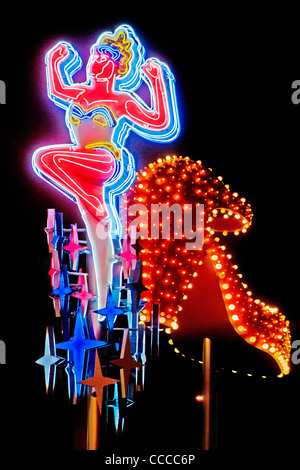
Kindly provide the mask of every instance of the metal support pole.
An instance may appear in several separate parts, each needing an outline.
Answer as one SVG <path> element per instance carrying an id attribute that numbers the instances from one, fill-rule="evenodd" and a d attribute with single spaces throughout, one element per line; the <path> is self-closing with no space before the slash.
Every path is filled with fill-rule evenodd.
<path id="1" fill-rule="evenodd" d="M 212 392 L 211 367 L 211 340 L 208 338 L 204 338 L 203 343 L 203 408 L 203 450 L 212 450 Z"/>
<path id="2" fill-rule="evenodd" d="M 92 394 L 88 394 L 87 401 L 87 450 L 98 450 L 99 438 L 99 425 L 100 417 L 96 397 L 92 396 Z"/>
<path id="3" fill-rule="evenodd" d="M 159 357 L 159 322 L 160 316 L 159 305 L 157 304 L 153 304 L 153 310 L 151 318 L 151 353 L 152 357 Z"/>

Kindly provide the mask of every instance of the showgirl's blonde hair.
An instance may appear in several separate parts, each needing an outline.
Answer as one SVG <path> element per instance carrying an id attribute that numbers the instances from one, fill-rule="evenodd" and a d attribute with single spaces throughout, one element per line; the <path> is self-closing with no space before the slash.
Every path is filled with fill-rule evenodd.
<path id="1" fill-rule="evenodd" d="M 114 61 L 118 64 L 118 69 L 117 71 L 119 75 L 123 75 L 127 74 L 132 56 L 132 51 L 131 42 L 126 33 L 126 31 L 121 31 L 116 35 L 102 37 L 101 44 L 98 48 L 99 51 L 109 53 Z"/>

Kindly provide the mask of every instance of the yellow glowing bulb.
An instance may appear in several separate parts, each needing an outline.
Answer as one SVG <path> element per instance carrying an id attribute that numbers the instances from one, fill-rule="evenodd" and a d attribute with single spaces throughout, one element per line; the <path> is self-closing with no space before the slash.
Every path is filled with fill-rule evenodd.
<path id="1" fill-rule="evenodd" d="M 199 402 L 204 400 L 204 396 L 202 395 L 197 395 L 195 398 L 195 400 Z"/>

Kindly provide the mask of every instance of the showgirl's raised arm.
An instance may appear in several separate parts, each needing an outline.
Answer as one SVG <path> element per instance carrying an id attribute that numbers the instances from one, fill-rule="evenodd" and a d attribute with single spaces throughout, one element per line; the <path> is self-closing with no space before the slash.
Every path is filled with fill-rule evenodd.
<path id="1" fill-rule="evenodd" d="M 134 99 L 128 99 L 125 104 L 126 113 L 133 121 L 139 125 L 145 126 L 154 131 L 160 131 L 167 128 L 170 122 L 170 105 L 168 100 L 164 76 L 162 69 L 159 63 L 153 60 L 149 59 L 143 69 L 144 72 L 150 84 L 150 88 L 152 96 L 152 110 L 141 103 Z"/>
<path id="2" fill-rule="evenodd" d="M 46 57 L 46 70 L 48 86 L 48 92 L 50 99 L 56 103 L 59 107 L 67 108 L 69 102 L 75 100 L 83 92 L 83 88 L 77 85 L 73 85 L 72 76 L 81 67 L 82 63 L 81 59 L 78 54 L 70 44 L 65 42 L 60 42 L 53 48 L 49 52 Z"/>

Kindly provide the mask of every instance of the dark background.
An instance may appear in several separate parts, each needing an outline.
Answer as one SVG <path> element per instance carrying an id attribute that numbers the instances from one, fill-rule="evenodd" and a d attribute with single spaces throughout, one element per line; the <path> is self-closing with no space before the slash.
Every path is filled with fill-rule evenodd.
<path id="1" fill-rule="evenodd" d="M 214 6 L 208 13 L 202 6 L 134 4 L 104 6 L 90 3 L 87 7 L 70 4 L 63 12 L 61 5 L 19 8 L 15 13 L 8 7 L 1 34 L 1 77 L 7 88 L 7 104 L 0 107 L 0 143 L 2 191 L 1 256 L 2 285 L 1 290 L 0 339 L 7 343 L 7 365 L 0 365 L 1 413 L 4 449 L 25 449 L 30 453 L 38 452 L 39 448 L 53 451 L 72 450 L 72 407 L 61 399 L 45 397 L 42 371 L 34 362 L 43 352 L 45 319 L 41 307 L 40 259 L 47 253 L 44 229 L 46 222 L 46 209 L 51 206 L 63 212 L 66 224 L 80 220 L 76 206 L 59 193 L 50 189 L 31 169 L 31 154 L 42 145 L 69 141 L 63 112 L 48 100 L 46 93 L 44 54 L 59 40 L 66 40 L 72 43 L 84 60 L 84 71 L 90 47 L 104 30 L 112 30 L 123 22 L 133 26 L 149 57 L 154 56 L 166 61 L 175 75 L 182 128 L 179 138 L 170 144 L 156 145 L 135 137 L 128 140 L 132 152 L 137 156 L 138 170 L 160 156 L 175 154 L 200 159 L 252 205 L 254 213 L 253 225 L 247 234 L 233 241 L 231 246 L 246 281 L 258 297 L 278 306 L 291 322 L 292 340 L 300 339 L 298 294 L 299 274 L 298 206 L 300 105 L 296 106 L 291 101 L 291 83 L 299 77 L 299 39 L 295 12 L 267 11 Z M 253 453 L 264 450 L 266 457 L 278 452 L 288 456 L 295 452 L 299 433 L 299 365 L 293 367 L 290 375 L 282 379 L 272 378 L 264 381 L 230 373 L 231 365 L 221 374 L 217 373 L 218 405 L 218 448 L 233 454 L 240 450 Z M 146 391 L 129 413 L 127 437 L 128 455 L 140 455 L 152 449 L 174 449 L 183 455 L 186 449 L 199 453 L 201 405 L 195 404 L 194 396 L 201 391 L 201 368 L 173 353 L 163 341 L 161 359 L 149 368 Z"/>

